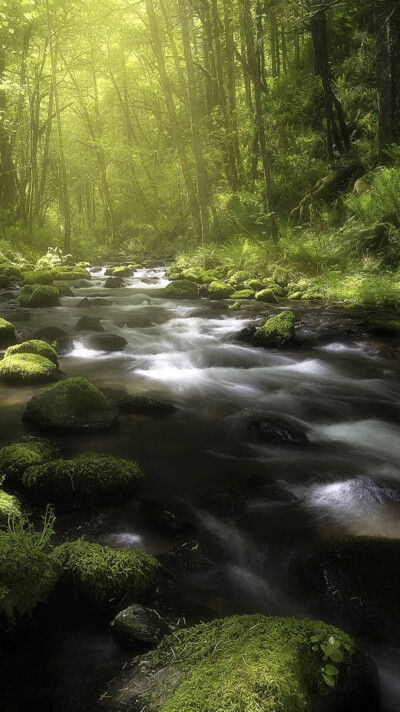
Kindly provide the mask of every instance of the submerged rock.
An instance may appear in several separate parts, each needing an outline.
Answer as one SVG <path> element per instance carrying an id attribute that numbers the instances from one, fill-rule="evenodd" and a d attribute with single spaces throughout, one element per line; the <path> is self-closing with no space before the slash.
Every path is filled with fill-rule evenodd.
<path id="1" fill-rule="evenodd" d="M 100 318 L 85 315 L 80 318 L 75 326 L 75 330 L 79 331 L 83 330 L 88 331 L 104 332 L 105 330 L 101 323 Z"/>
<path id="2" fill-rule="evenodd" d="M 107 288 L 120 288 L 125 286 L 125 283 L 122 277 L 109 277 L 105 282 L 104 287 Z"/>
<path id="3" fill-rule="evenodd" d="M 2 318 L 0 318 L 0 348 L 5 348 L 12 345 L 16 343 L 17 339 L 16 338 L 14 325 Z"/>
<path id="4" fill-rule="evenodd" d="M 79 308 L 89 308 L 93 306 L 110 306 L 114 303 L 110 300 L 106 299 L 97 297 L 98 298 L 90 298 L 85 297 L 75 305 Z"/>
<path id="5" fill-rule="evenodd" d="M 296 318 L 294 313 L 288 309 L 275 316 L 268 319 L 264 326 L 257 330 L 252 339 L 253 345 L 257 346 L 279 348 L 293 343 L 295 336 L 295 326 Z"/>
<path id="6" fill-rule="evenodd" d="M 91 334 L 85 338 L 85 343 L 88 348 L 108 352 L 119 351 L 123 351 L 126 347 L 128 343 L 124 338 L 118 335 L 104 332 L 105 333 L 99 333 Z"/>
<path id="7" fill-rule="evenodd" d="M 110 404 L 102 393 L 86 379 L 81 377 L 73 377 L 41 391 L 31 398 L 26 407 L 22 419 L 40 427 L 60 431 L 100 429 L 109 428 L 115 425 L 117 420 Z"/>
<path id="8" fill-rule="evenodd" d="M 154 647 L 159 643 L 161 639 L 168 631 L 168 626 L 155 611 L 138 604 L 133 604 L 119 613 L 111 622 L 110 629 L 113 637 L 122 643 L 138 647 Z"/>
<path id="9" fill-rule="evenodd" d="M 37 340 L 41 340 L 51 344 L 56 341 L 60 339 L 68 336 L 67 332 L 60 328 L 56 326 L 47 326 L 32 332 L 32 339 Z"/>
<path id="10" fill-rule="evenodd" d="M 167 710 L 171 712 L 182 712 L 189 709 L 195 712 L 235 712 L 259 710 L 294 712 L 323 710 L 327 712 L 349 712 L 356 709 L 365 712 L 380 712 L 379 688 L 375 666 L 356 646 L 352 639 L 339 629 L 322 622 L 289 618 L 266 617 L 261 615 L 243 615 L 213 621 L 178 631 L 164 639 L 156 650 L 126 666 L 110 685 L 102 699 L 101 709 L 116 710 L 125 709 Z M 326 661 L 320 645 L 331 647 L 339 653 Z"/>
<path id="11" fill-rule="evenodd" d="M 134 414 L 163 417 L 171 415 L 177 411 L 176 407 L 172 402 L 155 399 L 142 395 L 126 395 L 117 402 L 117 406 L 122 413 L 130 414 Z"/>
<path id="12" fill-rule="evenodd" d="M 246 428 L 251 437 L 259 442 L 282 445 L 300 445 L 308 443 L 308 439 L 305 433 L 295 426 L 289 423 L 282 418 L 259 418 L 251 421 L 247 424 Z"/>

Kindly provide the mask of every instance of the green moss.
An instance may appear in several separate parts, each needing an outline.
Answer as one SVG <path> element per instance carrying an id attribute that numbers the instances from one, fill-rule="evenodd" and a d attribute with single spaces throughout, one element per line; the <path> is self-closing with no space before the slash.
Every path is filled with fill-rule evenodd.
<path id="1" fill-rule="evenodd" d="M 177 299 L 197 299 L 198 295 L 198 285 L 194 282 L 187 280 L 181 279 L 183 280 L 177 280 L 172 282 L 165 288 L 164 292 L 165 296 L 170 298 Z"/>
<path id="2" fill-rule="evenodd" d="M 255 297 L 257 301 L 259 301 L 267 303 L 275 303 L 279 300 L 278 299 L 276 295 L 272 289 L 267 288 L 267 289 L 260 290 L 262 291 L 256 293 Z"/>
<path id="3" fill-rule="evenodd" d="M 133 276 L 133 270 L 131 267 L 123 266 L 119 266 L 121 267 L 117 267 L 112 270 L 112 276 L 131 277 Z"/>
<path id="4" fill-rule="evenodd" d="M 144 476 L 141 470 L 136 462 L 99 454 L 87 452 L 71 460 L 59 460 L 44 464 L 31 466 L 27 469 L 23 477 L 23 483 L 32 493 L 48 502 L 60 504 L 68 504 L 91 505 L 96 503 L 114 501 L 125 497 L 135 490 Z"/>
<path id="5" fill-rule="evenodd" d="M 34 423 L 41 427 L 64 431 L 79 429 L 95 429 L 111 427 L 117 421 L 110 404 L 101 391 L 83 377 L 72 377 L 39 392 L 28 402 L 24 414 L 24 419 Z"/>
<path id="6" fill-rule="evenodd" d="M 188 269 L 184 269 L 182 272 L 183 277 L 189 280 L 198 284 L 207 283 L 203 280 L 207 278 L 207 274 L 206 276 L 204 270 L 198 267 L 193 267 Z"/>
<path id="7" fill-rule="evenodd" d="M 279 267 L 277 267 L 274 271 L 272 275 L 272 278 L 275 283 L 283 287 L 287 285 L 290 279 L 290 275 L 288 271 L 286 269 Z"/>
<path id="8" fill-rule="evenodd" d="M 291 310 L 286 310 L 267 320 L 266 324 L 259 329 L 255 334 L 253 338 L 253 344 L 257 346 L 272 347 L 281 347 L 291 343 L 294 339 L 295 335 L 295 315 Z"/>
<path id="9" fill-rule="evenodd" d="M 254 290 L 250 289 L 244 289 L 239 291 L 235 291 L 231 296 L 232 299 L 251 299 L 255 297 L 255 293 Z"/>
<path id="10" fill-rule="evenodd" d="M 246 271 L 243 270 L 235 272 L 229 276 L 229 283 L 233 286 L 247 282 L 251 277 L 251 275 Z"/>
<path id="11" fill-rule="evenodd" d="M 208 290 L 208 294 L 209 298 L 214 299 L 225 299 L 230 298 L 234 291 L 233 287 L 223 282 L 215 281 L 209 284 Z"/>
<path id="12" fill-rule="evenodd" d="M 45 601 L 55 585 L 59 572 L 59 565 L 50 555 L 46 554 L 37 546 L 33 546 L 28 537 L 22 535 L 16 536 L 10 532 L 0 532 L 0 618 L 7 624 L 15 622 L 16 618 L 31 613 L 38 603 Z"/>
<path id="13" fill-rule="evenodd" d="M 231 310 L 234 311 L 240 310 L 242 306 L 242 301 L 240 300 L 238 300 L 234 302 L 230 307 Z"/>
<path id="14" fill-rule="evenodd" d="M 400 337 L 400 321 L 392 320 L 385 320 L 383 321 L 373 321 L 368 329 L 369 333 L 379 336 L 388 337 Z"/>
<path id="15" fill-rule="evenodd" d="M 256 292 L 262 291 L 265 285 L 259 280 L 255 279 L 249 279 L 247 283 L 248 287 L 252 289 Z"/>
<path id="16" fill-rule="evenodd" d="M 178 279 L 181 275 L 182 274 L 182 270 L 175 265 L 173 265 L 166 270 L 166 278 L 172 280 Z"/>
<path id="17" fill-rule="evenodd" d="M 16 354 L 27 353 L 37 354 L 51 361 L 57 365 L 58 361 L 56 352 L 53 347 L 44 341 L 34 339 L 36 340 L 31 340 L 9 347 L 5 353 L 5 358 Z"/>
<path id="18" fill-rule="evenodd" d="M 91 266 L 89 262 L 83 262 L 85 261 L 76 263 L 75 268 L 82 268 L 80 269 L 88 268 Z"/>
<path id="19" fill-rule="evenodd" d="M 288 295 L 288 299 L 291 300 L 297 301 L 302 299 L 303 295 L 303 292 L 299 291 L 297 291 Z"/>
<path id="20" fill-rule="evenodd" d="M 55 380 L 57 377 L 58 368 L 53 362 L 41 356 L 31 353 L 20 353 L 3 359 L 0 363 L 0 380 L 5 383 L 24 385 L 34 383 L 42 383 L 48 381 Z"/>
<path id="21" fill-rule="evenodd" d="M 321 674 L 322 657 L 312 650 L 311 638 L 317 636 L 326 641 L 332 636 L 338 641 L 345 651 L 343 663 L 338 664 L 338 683 L 345 687 L 352 675 L 355 652 L 354 642 L 344 633 L 331 625 L 320 622 L 290 618 L 267 617 L 260 615 L 243 615 L 214 621 L 179 631 L 165 638 L 150 656 L 153 664 L 160 670 L 174 669 L 174 675 L 164 676 L 163 704 L 152 706 L 153 696 L 157 698 L 157 690 L 150 690 L 150 710 L 159 709 L 163 712 L 255 712 L 306 712 L 318 703 L 323 707 L 323 700 L 328 691 Z"/>
<path id="22" fill-rule="evenodd" d="M 302 295 L 301 300 L 304 301 L 320 301 L 324 299 L 324 295 L 316 292 L 307 292 Z"/>
<path id="23" fill-rule="evenodd" d="M 61 564 L 65 583 L 71 586 L 75 593 L 95 602 L 104 603 L 124 598 L 127 602 L 136 600 L 142 597 L 154 587 L 160 570 L 160 566 L 155 558 L 138 549 L 115 549 L 95 543 L 90 543 L 81 538 L 73 542 L 66 542 L 54 550 L 54 555 Z"/>
<path id="24" fill-rule="evenodd" d="M 58 449 L 52 445 L 49 441 L 41 438 L 32 438 L 26 441 L 13 444 L 5 447 L 0 450 L 0 484 L 5 480 L 14 484 L 22 483 L 22 477 L 27 468 L 33 465 L 39 465 L 56 459 L 60 456 Z"/>
<path id="25" fill-rule="evenodd" d="M 17 498 L 0 490 L 0 528 L 7 527 L 10 517 L 19 518 L 21 515 L 21 511 L 19 502 Z"/>
<path id="26" fill-rule="evenodd" d="M 33 308 L 38 307 L 50 307 L 59 305 L 59 292 L 56 287 L 44 285 L 36 285 L 25 285 L 22 289 L 19 296 L 19 304 L 23 307 L 29 307 Z"/>
<path id="27" fill-rule="evenodd" d="M 19 268 L 15 265 L 13 265 L 7 262 L 0 265 L 0 276 L 6 276 L 12 278 L 20 279 L 21 277 L 21 273 Z"/>
<path id="28" fill-rule="evenodd" d="M 50 272 L 42 270 L 43 271 L 28 271 L 24 272 L 23 277 L 24 284 L 35 285 L 35 284 L 46 285 L 53 285 L 53 278 Z"/>
<path id="29" fill-rule="evenodd" d="M 34 272 L 35 268 L 35 264 L 33 263 L 24 263 L 19 265 L 20 273 L 21 271 L 23 277 L 26 272 Z"/>
<path id="30" fill-rule="evenodd" d="M 15 329 L 14 325 L 2 318 L 0 318 L 0 347 L 4 347 L 3 348 L 15 343 L 16 339 L 15 334 Z"/>
<path id="31" fill-rule="evenodd" d="M 66 267 L 53 267 L 51 270 L 51 274 L 54 280 L 64 281 L 81 279 L 83 278 L 89 280 L 91 279 L 91 275 L 84 268 L 74 267 L 70 269 Z"/>

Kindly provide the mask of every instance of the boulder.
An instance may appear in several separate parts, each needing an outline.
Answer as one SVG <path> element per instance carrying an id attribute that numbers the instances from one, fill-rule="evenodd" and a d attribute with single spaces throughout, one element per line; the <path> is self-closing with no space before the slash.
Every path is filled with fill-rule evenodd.
<path id="1" fill-rule="evenodd" d="M 0 273 L 0 289 L 7 289 L 11 287 L 12 285 L 12 281 L 11 277 L 8 276 Z"/>
<path id="2" fill-rule="evenodd" d="M 85 268 L 58 266 L 60 267 L 54 267 L 50 272 L 53 278 L 53 280 L 58 281 L 76 280 L 81 279 L 89 280 L 92 278 Z"/>
<path id="3" fill-rule="evenodd" d="M 79 308 L 89 308 L 93 306 L 110 306 L 114 303 L 110 300 L 101 298 L 90 298 L 85 297 L 81 301 L 80 300 L 76 306 Z"/>
<path id="4" fill-rule="evenodd" d="M 86 331 L 105 332 L 104 328 L 101 324 L 101 322 L 99 318 L 86 315 L 80 318 L 75 326 L 75 331 Z"/>
<path id="5" fill-rule="evenodd" d="M 73 291 L 72 290 L 68 285 L 64 284 L 58 284 L 57 287 L 59 294 L 60 297 L 73 297 L 74 295 Z"/>
<path id="6" fill-rule="evenodd" d="M 171 712 L 182 712 L 189 709 L 194 712 L 235 712 L 263 710 L 270 712 L 294 712 L 323 710 L 327 712 L 351 712 L 356 709 L 365 712 L 380 712 L 379 686 L 375 665 L 356 646 L 353 640 L 342 631 L 326 623 L 294 618 L 267 617 L 262 615 L 244 615 L 219 619 L 177 631 L 163 639 L 156 649 L 127 666 L 112 682 L 103 696 L 104 704 L 101 708 L 112 712 L 123 709 L 167 710 Z"/>
<path id="7" fill-rule="evenodd" d="M 178 410 L 172 402 L 155 399 L 142 395 L 127 395 L 118 401 L 117 406 L 122 413 L 131 414 L 145 415 L 149 416 L 162 417 L 174 414 Z"/>
<path id="8" fill-rule="evenodd" d="M 19 344 L 17 344 L 9 347 L 5 353 L 5 358 L 19 354 L 26 354 L 26 353 L 38 355 L 53 362 L 54 364 L 58 365 L 58 360 L 56 351 L 52 346 L 43 340 L 29 340 Z"/>
<path id="9" fill-rule="evenodd" d="M 44 285 L 25 285 L 22 289 L 19 296 L 19 304 L 23 307 L 27 307 L 34 308 L 58 306 L 59 304 L 59 291 L 56 287 Z"/>
<path id="10" fill-rule="evenodd" d="M 0 318 L 0 348 L 5 348 L 10 346 L 16 344 L 17 341 L 15 333 L 15 329 L 14 325 L 2 318 Z"/>
<path id="11" fill-rule="evenodd" d="M 104 287 L 107 288 L 113 288 L 111 289 L 124 287 L 125 285 L 124 281 L 122 277 L 109 277 L 105 282 Z"/>
<path id="12" fill-rule="evenodd" d="M 251 289 L 241 289 L 243 290 L 235 291 L 231 296 L 231 298 L 236 300 L 247 299 L 253 299 L 255 296 L 255 292 Z"/>
<path id="13" fill-rule="evenodd" d="M 256 293 L 255 296 L 256 300 L 261 302 L 270 303 L 274 303 L 278 302 L 278 298 L 274 291 L 270 288 L 266 288 L 261 291 Z"/>
<path id="14" fill-rule="evenodd" d="M 0 362 L 0 381 L 10 384 L 18 384 L 22 385 L 47 382 L 56 380 L 58 376 L 58 369 L 54 362 L 34 353 L 17 353 L 17 354 L 6 357 Z"/>
<path id="15" fill-rule="evenodd" d="M 116 424 L 117 420 L 109 402 L 101 392 L 84 377 L 72 377 L 41 391 L 32 397 L 25 409 L 22 419 L 39 427 L 57 431 L 90 430 L 110 428 Z"/>
<path id="16" fill-rule="evenodd" d="M 155 611 L 138 604 L 133 604 L 119 613 L 111 622 L 110 629 L 113 636 L 119 642 L 136 647 L 155 647 L 168 630 L 168 626 Z"/>
<path id="17" fill-rule="evenodd" d="M 105 333 L 96 333 L 88 335 L 85 339 L 85 345 L 89 348 L 106 352 L 123 351 L 126 347 L 128 343 L 124 338 L 118 335 L 104 332 Z"/>
<path id="18" fill-rule="evenodd" d="M 192 300 L 198 298 L 198 286 L 195 282 L 183 279 L 173 281 L 164 289 L 164 293 L 165 297 L 175 299 L 187 299 Z"/>
<path id="19" fill-rule="evenodd" d="M 234 292 L 234 290 L 232 286 L 223 282 L 216 281 L 209 283 L 208 290 L 208 297 L 211 299 L 223 299 L 230 298 Z"/>
<path id="20" fill-rule="evenodd" d="M 25 471 L 32 465 L 40 465 L 57 459 L 60 455 L 59 451 L 49 440 L 31 436 L 18 442 L 0 449 L 0 484 L 5 480 L 8 484 L 17 485 L 22 484 L 22 478 Z"/>
<path id="21" fill-rule="evenodd" d="M 54 555 L 61 565 L 63 583 L 77 596 L 84 600 L 103 605 L 121 600 L 135 602 L 149 594 L 154 588 L 160 573 L 160 566 L 155 558 L 138 549 L 123 549 L 113 548 L 94 543 L 88 542 L 81 538 L 72 542 L 66 542 L 54 550 Z"/>
<path id="22" fill-rule="evenodd" d="M 132 277 L 134 273 L 134 271 L 131 267 L 125 266 L 121 266 L 113 269 L 112 274 L 111 276 L 116 277 Z"/>
<path id="23" fill-rule="evenodd" d="M 53 277 L 49 271 L 41 270 L 36 271 L 28 271 L 23 273 L 23 278 L 24 284 L 35 285 L 35 284 L 46 285 L 53 285 Z"/>
<path id="24" fill-rule="evenodd" d="M 251 438 L 261 443 L 281 445 L 303 445 L 307 443 L 308 439 L 305 433 L 282 418 L 273 417 L 275 418 L 260 418 L 252 420 L 247 424 L 246 428 Z"/>
<path id="25" fill-rule="evenodd" d="M 257 330 L 252 339 L 253 345 L 257 346 L 279 348 L 293 343 L 295 336 L 295 326 L 296 318 L 294 313 L 288 309 L 275 316 L 268 319 L 264 326 Z"/>
<path id="26" fill-rule="evenodd" d="M 40 329 L 36 330 L 32 333 L 32 339 L 37 340 L 41 340 L 51 344 L 56 341 L 63 338 L 68 337 L 68 333 L 59 327 L 55 326 L 47 326 Z"/>

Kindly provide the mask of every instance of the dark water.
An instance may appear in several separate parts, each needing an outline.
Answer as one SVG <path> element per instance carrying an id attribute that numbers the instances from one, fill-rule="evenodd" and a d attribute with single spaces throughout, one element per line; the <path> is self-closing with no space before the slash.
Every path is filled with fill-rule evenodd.
<path id="1" fill-rule="evenodd" d="M 42 326 L 57 325 L 73 336 L 73 349 L 59 360 L 65 375 L 84 375 L 114 399 L 122 392 L 171 400 L 178 408 L 173 416 L 163 418 L 134 415 L 122 416 L 119 430 L 57 439 L 67 457 L 88 449 L 138 460 L 148 476 L 143 496 L 175 515 L 175 529 L 153 520 L 135 500 L 117 508 L 94 512 L 61 514 L 57 518 L 57 537 L 85 535 L 95 541 L 116 546 L 139 546 L 161 558 L 172 579 L 156 603 L 174 615 L 194 620 L 239 612 L 253 612 L 319 617 L 319 604 L 310 600 L 296 572 L 300 561 L 321 544 L 337 540 L 347 534 L 400 537 L 399 386 L 395 347 L 357 335 L 357 326 L 366 315 L 296 304 L 299 320 L 297 348 L 278 352 L 259 350 L 234 341 L 234 335 L 260 314 L 273 314 L 277 308 L 256 304 L 233 314 L 225 302 L 176 302 L 163 299 L 161 288 L 167 284 L 162 269 L 138 271 L 121 289 L 105 289 L 103 276 L 94 275 L 89 288 L 74 289 L 74 297 L 63 298 L 61 308 L 33 310 L 30 321 L 17 323 L 24 340 Z M 94 696 L 129 655 L 107 635 L 113 611 L 60 610 L 55 600 L 39 614 L 41 624 L 15 636 L 4 655 L 6 711 L 16 712 L 34 709 L 67 711 L 92 710 Z M 20 420 L 24 405 L 37 389 L 0 387 L 0 447 L 10 443 L 26 432 Z M 247 423 L 266 416 L 284 418 L 308 436 L 309 445 L 280 446 L 260 442 L 247 430 Z M 108 354 L 87 349 L 84 336 L 73 329 L 82 314 L 100 317 L 105 330 L 122 336 L 129 342 L 125 352 Z M 386 712 L 400 710 L 399 653 L 391 649 L 373 649 L 361 640 L 379 664 Z M 81 298 L 98 296 L 111 300 L 108 306 L 76 307 Z"/>

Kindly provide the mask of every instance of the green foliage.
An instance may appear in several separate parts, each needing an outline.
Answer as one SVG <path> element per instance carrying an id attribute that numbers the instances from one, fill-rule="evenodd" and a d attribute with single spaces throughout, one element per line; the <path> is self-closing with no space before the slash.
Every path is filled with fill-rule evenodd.
<path id="1" fill-rule="evenodd" d="M 59 457 L 59 450 L 47 440 L 40 438 L 30 438 L 29 440 L 4 447 L 0 451 L 0 484 L 5 480 L 9 483 L 18 484 L 22 484 L 22 477 L 26 469 L 33 465 L 38 465 L 55 460 Z"/>
<path id="2" fill-rule="evenodd" d="M 294 340 L 295 334 L 295 326 L 296 318 L 294 313 L 288 309 L 275 316 L 268 319 L 264 326 L 257 330 L 253 338 L 254 345 L 258 346 L 279 348 L 288 345 Z"/>
<path id="3" fill-rule="evenodd" d="M 54 554 L 62 567 L 63 579 L 76 593 L 86 599 L 101 603 L 123 599 L 127 601 L 134 601 L 146 595 L 156 583 L 160 568 L 158 562 L 151 556 L 140 550 L 134 549 L 115 549 L 98 544 L 88 542 L 81 538 L 75 541 L 65 543 L 55 549 Z"/>
<path id="4" fill-rule="evenodd" d="M 87 452 L 71 460 L 59 460 L 44 464 L 31 466 L 25 472 L 23 478 L 23 484 L 34 495 L 44 500 L 63 505 L 67 504 L 90 505 L 101 502 L 109 502 L 125 498 L 137 488 L 144 476 L 141 470 L 136 462 L 99 454 Z"/>
<path id="5" fill-rule="evenodd" d="M 338 664 L 343 663 L 346 652 L 351 652 L 351 647 L 350 643 L 344 641 L 336 638 L 332 635 L 326 640 L 322 639 L 318 634 L 311 637 L 312 651 L 322 654 L 322 660 L 326 663 L 321 669 L 322 678 L 328 687 L 334 687 L 339 674 Z"/>
<path id="6" fill-rule="evenodd" d="M 0 529 L 8 525 L 10 518 L 15 520 L 21 516 L 21 512 L 20 505 L 18 500 L 15 496 L 8 494 L 2 490 L 0 490 Z"/>

